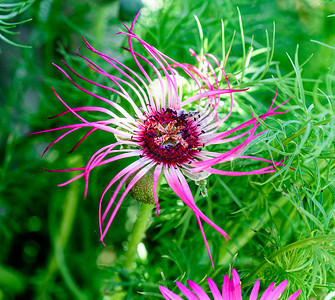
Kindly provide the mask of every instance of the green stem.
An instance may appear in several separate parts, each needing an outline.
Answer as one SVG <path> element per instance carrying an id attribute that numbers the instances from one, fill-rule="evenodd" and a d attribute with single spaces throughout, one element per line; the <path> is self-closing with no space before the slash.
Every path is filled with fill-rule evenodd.
<path id="1" fill-rule="evenodd" d="M 124 266 L 129 273 L 133 270 L 135 264 L 134 264 L 136 256 L 137 248 L 139 244 L 143 239 L 148 226 L 148 222 L 150 219 L 154 205 L 154 204 L 141 203 L 141 207 L 136 221 L 135 222 L 134 226 L 129 238 L 128 248 L 123 258 Z M 111 295 L 105 295 L 103 299 L 106 300 L 125 300 L 127 292 L 120 287 L 113 291 L 115 292 Z M 121 282 L 121 277 L 117 274 L 113 276 L 113 281 Z"/>
<path id="2" fill-rule="evenodd" d="M 294 249 L 312 245 L 317 244 L 329 242 L 334 242 L 335 240 L 335 235 L 323 235 L 325 236 L 321 236 L 313 237 L 309 238 L 295 242 L 284 247 L 274 253 L 268 257 L 268 259 L 264 261 L 256 268 L 251 272 L 252 276 L 252 278 L 254 277 L 267 265 L 268 261 L 271 261 L 276 257 L 286 252 L 290 251 Z"/>
<path id="3" fill-rule="evenodd" d="M 146 229 L 147 231 L 148 222 L 151 216 L 154 205 L 155 204 L 148 204 L 142 203 L 138 217 L 134 225 L 134 227 L 130 236 L 129 241 L 128 248 L 125 254 L 124 259 L 124 265 L 126 269 L 130 272 L 133 268 L 134 267 L 135 255 L 137 251 L 137 248 L 139 244 L 143 239 L 145 235 Z"/>

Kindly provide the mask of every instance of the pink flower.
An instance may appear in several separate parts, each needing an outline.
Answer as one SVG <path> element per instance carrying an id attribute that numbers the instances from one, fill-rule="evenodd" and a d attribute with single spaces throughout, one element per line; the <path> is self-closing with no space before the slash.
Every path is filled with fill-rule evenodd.
<path id="1" fill-rule="evenodd" d="M 109 109 L 99 106 L 70 107 L 53 89 L 56 96 L 67 109 L 54 117 L 58 117 L 70 113 L 78 118 L 79 123 L 42 131 L 36 133 L 65 130 L 62 134 L 47 147 L 45 151 L 66 136 L 74 131 L 87 129 L 86 135 L 75 145 L 74 150 L 95 131 L 100 130 L 107 132 L 106 141 L 111 141 L 114 135 L 116 140 L 95 152 L 84 167 L 71 169 L 56 170 L 52 172 L 81 171 L 79 175 L 59 186 L 64 186 L 82 177 L 85 181 L 85 195 L 86 197 L 90 172 L 95 168 L 126 158 L 134 158 L 134 162 L 128 165 L 113 178 L 102 193 L 99 206 L 99 223 L 102 243 L 120 206 L 131 188 L 150 170 L 153 174 L 153 184 L 152 189 L 156 205 L 156 215 L 160 211 L 156 192 L 158 179 L 161 173 L 165 176 L 167 183 L 180 199 L 193 210 L 198 223 L 211 260 L 210 252 L 201 221 L 205 221 L 228 240 L 228 234 L 201 212 L 194 201 L 191 190 L 185 176 L 194 180 L 201 180 L 212 174 L 232 176 L 271 173 L 276 171 L 276 166 L 283 163 L 256 157 L 243 155 L 244 149 L 256 138 L 264 132 L 255 133 L 260 124 L 255 117 L 233 129 L 219 132 L 220 125 L 227 121 L 233 110 L 233 93 L 244 91 L 240 89 L 232 89 L 227 77 L 216 58 L 209 54 L 200 57 L 193 50 L 189 50 L 199 64 L 200 68 L 187 64 L 180 63 L 167 56 L 135 35 L 133 29 L 138 14 L 129 29 L 126 25 L 127 32 L 119 32 L 128 38 L 129 51 L 138 67 L 140 74 L 115 59 L 97 51 L 84 39 L 87 48 L 106 62 L 118 72 L 118 76 L 107 73 L 100 66 L 89 59 L 77 53 L 86 63 L 91 70 L 106 77 L 110 84 L 104 85 L 83 77 L 63 61 L 64 64 L 73 75 L 79 79 L 75 81 L 65 70 L 54 64 L 71 82 L 76 88 L 109 106 Z M 247 172 L 222 170 L 213 167 L 219 164 L 231 161 L 237 158 L 267 162 L 270 166 Z M 118 97 L 121 101 L 112 101 L 81 87 L 80 80 L 106 90 Z M 240 144 L 223 153 L 204 150 L 207 146 L 220 145 L 241 139 Z M 90 121 L 81 116 L 82 111 L 100 113 L 105 116 L 101 121 Z M 263 120 L 269 116 L 285 113 L 277 111 L 285 102 L 273 108 L 275 97 L 268 111 L 258 117 Z M 183 84 L 187 82 L 193 84 L 192 96 L 186 98 L 183 94 Z M 105 208 L 102 210 L 104 196 L 114 185 L 114 191 Z M 134 40 L 144 49 L 149 59 L 134 51 Z M 223 105 L 227 107 L 227 115 L 221 119 L 217 113 Z M 229 104 L 220 100 L 226 93 L 229 97 Z M 128 179 L 125 191 L 119 191 Z M 132 111 L 125 109 L 124 103 L 131 107 Z M 215 68 L 220 71 L 217 77 Z M 155 75 L 149 75 L 148 70 Z"/>
<path id="2" fill-rule="evenodd" d="M 212 279 L 208 278 L 207 279 L 210 290 L 214 300 L 242 300 L 241 289 L 241 284 L 240 279 L 235 269 L 232 269 L 232 278 L 229 282 L 229 278 L 226 273 L 223 280 L 222 294 Z M 190 287 L 191 287 L 192 291 L 178 281 L 176 283 L 178 287 L 184 296 L 189 300 L 209 300 L 211 299 L 208 295 L 199 285 L 189 279 L 187 282 Z M 265 291 L 260 298 L 260 300 L 275 300 L 279 298 L 285 289 L 289 281 L 285 280 L 275 288 L 275 282 L 271 283 Z M 159 286 L 160 291 L 166 300 L 182 300 L 184 299 L 172 292 L 164 286 Z M 260 284 L 260 280 L 257 280 L 252 290 L 250 295 L 249 300 L 257 300 L 259 291 Z M 301 292 L 301 290 L 298 290 L 290 296 L 287 300 L 293 300 L 297 298 Z"/>

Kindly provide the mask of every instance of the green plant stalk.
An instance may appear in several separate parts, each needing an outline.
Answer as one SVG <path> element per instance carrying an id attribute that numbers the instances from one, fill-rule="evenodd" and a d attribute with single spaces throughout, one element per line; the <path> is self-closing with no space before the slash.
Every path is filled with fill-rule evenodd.
<path id="1" fill-rule="evenodd" d="M 133 269 L 134 263 L 138 245 L 143 239 L 148 226 L 148 222 L 151 217 L 154 204 L 141 203 L 140 211 L 131 234 L 129 240 L 128 248 L 124 256 L 124 266 L 130 273 Z"/>
<path id="2" fill-rule="evenodd" d="M 154 206 L 154 198 L 152 188 L 154 172 L 146 174 L 150 177 L 148 178 L 142 177 L 138 183 L 142 184 L 150 190 L 146 191 L 151 195 L 150 202 L 146 197 L 144 201 L 143 194 L 143 190 L 139 193 L 135 193 L 131 195 L 141 203 L 140 211 L 136 220 L 132 231 L 130 235 L 129 240 L 128 247 L 123 259 L 125 269 L 130 273 L 133 269 L 134 263 L 138 245 L 143 239 L 148 226 L 148 223 L 151 217 Z M 158 195 L 159 193 L 162 176 L 161 177 L 161 173 L 156 184 L 156 194 Z M 152 178 L 152 181 L 149 179 Z M 133 189 L 136 187 L 135 185 Z"/>
<path id="3" fill-rule="evenodd" d="M 138 246 L 145 236 L 146 231 L 148 226 L 148 222 L 150 219 L 154 205 L 154 204 L 141 203 L 140 211 L 136 220 L 132 231 L 129 238 L 128 248 L 123 258 L 124 266 L 129 273 L 133 271 L 136 254 Z M 103 299 L 106 300 L 122 300 L 126 298 L 126 293 L 120 286 L 120 290 L 115 290 L 112 295 L 105 295 Z M 121 279 L 118 273 L 112 277 L 113 281 L 121 282 Z"/>

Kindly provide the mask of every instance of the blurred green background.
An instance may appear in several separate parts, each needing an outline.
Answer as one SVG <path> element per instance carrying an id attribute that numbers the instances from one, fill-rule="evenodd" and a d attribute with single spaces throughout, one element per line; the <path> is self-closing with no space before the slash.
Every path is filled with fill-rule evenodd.
<path id="1" fill-rule="evenodd" d="M 10 13 L 11 7 L 1 5 L 15 3 L 10 1 L 1 2 L 0 20 L 16 22 L 33 19 L 14 28 L 21 33 L 13 36 L 2 30 L 4 36 L 29 48 L 16 47 L 0 39 L 0 299 L 92 299 L 98 297 L 117 299 L 118 291 L 125 291 L 124 299 L 153 299 L 159 297 L 158 285 L 166 284 L 172 290 L 175 280 L 191 279 L 197 282 L 210 275 L 219 285 L 232 262 L 241 276 L 245 294 L 257 277 L 261 278 L 263 288 L 272 281 L 279 282 L 287 278 L 292 281 L 289 292 L 302 287 L 303 295 L 321 299 L 329 291 L 334 289 L 334 198 L 334 92 L 335 24 L 335 1 L 299 0 L 254 1 L 198 0 L 162 0 L 78 1 L 43 0 L 20 2 L 24 9 L 7 20 L 4 16 Z M 121 262 L 140 205 L 128 195 L 119 211 L 106 240 L 106 249 L 99 241 L 98 216 L 98 200 L 104 188 L 116 172 L 124 167 L 124 161 L 97 170 L 92 174 L 87 200 L 83 199 L 83 181 L 60 188 L 56 185 L 69 179 L 69 174 L 44 172 L 42 168 L 59 169 L 84 165 L 93 152 L 106 144 L 106 133 L 99 133 L 72 154 L 67 153 L 81 137 L 81 133 L 65 139 L 41 159 L 45 147 L 59 135 L 51 133 L 31 136 L 25 134 L 70 123 L 69 119 L 46 119 L 64 110 L 50 89 L 52 85 L 71 106 L 88 105 L 92 99 L 74 88 L 50 63 L 63 59 L 75 66 L 80 74 L 90 76 L 86 66 L 74 54 L 77 47 L 92 60 L 96 57 L 84 49 L 83 36 L 98 50 L 134 67 L 130 54 L 121 48 L 127 41 L 117 33 L 122 29 L 121 21 L 129 24 L 141 6 L 143 10 L 134 30 L 139 36 L 169 56 L 181 62 L 195 63 L 187 49 L 198 51 L 202 48 L 222 60 L 221 18 L 225 26 L 226 53 L 235 30 L 235 37 L 226 68 L 227 74 L 240 75 L 243 55 L 242 36 L 245 42 L 245 51 L 262 49 L 261 54 L 253 56 L 243 79 L 238 84 L 251 87 L 251 96 L 236 100 L 243 113 L 231 121 L 235 124 L 248 120 L 250 104 L 259 113 L 265 111 L 274 95 L 276 84 L 280 87 L 279 98 L 293 97 L 287 107 L 292 111 L 279 122 L 273 122 L 275 141 L 262 140 L 251 149 L 265 157 L 286 139 L 285 152 L 289 153 L 297 172 L 283 172 L 276 177 L 260 176 L 233 178 L 210 176 L 209 198 L 201 197 L 198 187 L 191 185 L 200 208 L 233 238 L 228 245 L 208 226 L 204 227 L 213 252 L 216 269 L 211 268 L 197 224 L 189 208 L 182 205 L 164 182 L 160 194 L 162 214 L 153 219 L 142 246 L 143 252 L 136 261 L 136 268 L 130 272 L 124 269 Z M 265 68 L 267 53 L 272 51 L 273 22 L 276 34 L 273 59 L 265 76 L 259 80 L 251 75 Z M 276 255 L 277 251 L 300 240 L 307 242 Z M 306 241 L 317 236 L 331 237 L 324 243 Z M 202 24 L 204 39 L 202 44 L 194 14 Z M 243 35 L 241 31 L 237 6 L 242 16 Z M 299 72 L 299 66 L 309 59 Z"/>

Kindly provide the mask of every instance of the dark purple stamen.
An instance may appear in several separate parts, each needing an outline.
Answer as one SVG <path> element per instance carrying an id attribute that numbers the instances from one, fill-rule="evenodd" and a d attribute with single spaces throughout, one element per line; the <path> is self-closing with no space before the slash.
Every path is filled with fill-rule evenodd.
<path id="1" fill-rule="evenodd" d="M 163 162 L 165 164 L 174 166 L 189 162 L 193 158 L 197 151 L 197 149 L 201 144 L 199 138 L 200 133 L 194 119 L 185 114 L 179 114 L 174 110 L 169 108 L 153 115 L 146 115 L 147 119 L 142 124 L 142 129 L 139 135 L 140 144 L 143 148 L 143 154 L 148 157 L 159 163 Z"/>

